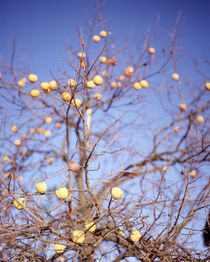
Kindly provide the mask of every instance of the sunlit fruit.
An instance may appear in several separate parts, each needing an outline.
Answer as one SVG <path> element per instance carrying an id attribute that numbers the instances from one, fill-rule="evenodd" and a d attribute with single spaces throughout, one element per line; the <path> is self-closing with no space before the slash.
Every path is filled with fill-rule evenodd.
<path id="1" fill-rule="evenodd" d="M 59 256 L 58 259 L 59 262 L 64 262 L 64 257 L 63 256 Z"/>
<path id="2" fill-rule="evenodd" d="M 69 79 L 68 81 L 68 85 L 71 87 L 75 87 L 77 83 L 76 82 L 74 79 Z"/>
<path id="3" fill-rule="evenodd" d="M 66 91 L 62 93 L 62 97 L 63 101 L 68 102 L 71 100 L 72 96 L 69 92 Z"/>
<path id="4" fill-rule="evenodd" d="M 30 93 L 30 96 L 33 98 L 35 98 L 39 96 L 39 90 L 37 89 L 32 89 Z"/>
<path id="5" fill-rule="evenodd" d="M 203 123 L 204 121 L 204 117 L 200 115 L 197 117 L 198 124 L 199 123 Z"/>
<path id="6" fill-rule="evenodd" d="M 127 77 L 131 77 L 134 71 L 133 67 L 130 66 L 124 69 L 124 75 Z"/>
<path id="7" fill-rule="evenodd" d="M 100 62 L 103 63 L 107 63 L 107 58 L 104 56 L 103 55 L 100 59 Z"/>
<path id="8" fill-rule="evenodd" d="M 103 71 L 102 74 L 103 77 L 107 77 L 108 76 L 108 72 L 107 71 Z"/>
<path id="9" fill-rule="evenodd" d="M 11 128 L 12 133 L 13 132 L 17 132 L 18 130 L 17 126 L 15 125 L 14 124 Z"/>
<path id="10" fill-rule="evenodd" d="M 97 43 L 98 42 L 100 41 L 100 36 L 96 35 L 94 35 L 92 39 L 93 39 L 93 41 Z"/>
<path id="11" fill-rule="evenodd" d="M 107 36 L 107 32 L 105 30 L 101 30 L 103 31 L 100 31 L 100 35 L 103 39 L 104 38 Z"/>
<path id="12" fill-rule="evenodd" d="M 0 81 L 2 78 L 2 74 L 0 72 Z"/>
<path id="13" fill-rule="evenodd" d="M 60 188 L 56 190 L 56 194 L 57 198 L 61 199 L 65 199 L 68 195 L 68 189 L 65 187 L 60 187 Z"/>
<path id="14" fill-rule="evenodd" d="M 45 193 L 47 189 L 47 184 L 46 186 L 45 182 L 40 182 L 36 185 L 36 189 L 38 193 L 44 194 Z"/>
<path id="15" fill-rule="evenodd" d="M 173 73 L 172 75 L 172 79 L 175 80 L 179 80 L 179 75 L 177 73 Z"/>
<path id="16" fill-rule="evenodd" d="M 16 146 L 20 146 L 21 145 L 21 141 L 17 139 L 14 141 L 14 143 Z"/>
<path id="17" fill-rule="evenodd" d="M 9 159 L 8 156 L 4 155 L 2 159 L 2 160 L 5 164 L 8 160 Z"/>
<path id="18" fill-rule="evenodd" d="M 111 82 L 111 86 L 112 88 L 116 88 L 118 86 L 117 82 Z"/>
<path id="19" fill-rule="evenodd" d="M 130 239 L 134 242 L 138 242 L 139 241 L 141 237 L 141 233 L 137 230 L 135 230 L 131 232 L 130 235 Z"/>
<path id="20" fill-rule="evenodd" d="M 75 162 L 71 162 L 69 165 L 69 169 L 74 172 L 77 172 L 79 169 L 79 165 Z"/>
<path id="21" fill-rule="evenodd" d="M 22 79 L 21 78 L 18 82 L 18 86 L 21 87 L 23 87 L 25 85 L 25 81 Z"/>
<path id="22" fill-rule="evenodd" d="M 167 166 L 163 166 L 162 169 L 163 172 L 167 171 L 168 166 L 167 168 Z"/>
<path id="23" fill-rule="evenodd" d="M 28 78 L 31 83 L 35 83 L 38 79 L 37 75 L 33 74 L 29 74 Z"/>
<path id="24" fill-rule="evenodd" d="M 117 65 L 117 62 L 115 58 L 110 58 L 112 59 L 108 59 L 107 62 L 109 64 L 113 66 Z"/>
<path id="25" fill-rule="evenodd" d="M 133 87 L 135 90 L 140 90 L 142 87 L 139 82 L 134 82 Z"/>
<path id="26" fill-rule="evenodd" d="M 72 232 L 72 241 L 77 244 L 81 244 L 83 243 L 85 239 L 85 235 L 83 231 L 81 230 L 76 230 Z"/>
<path id="27" fill-rule="evenodd" d="M 148 53 L 152 55 L 153 54 L 155 54 L 155 49 L 153 47 L 149 47 L 148 49 Z"/>
<path id="28" fill-rule="evenodd" d="M 103 80 L 101 76 L 100 75 L 96 75 L 93 79 L 93 80 L 96 86 L 97 85 L 101 85 L 103 82 Z"/>
<path id="29" fill-rule="evenodd" d="M 35 134 L 35 129 L 34 128 L 30 128 L 30 132 L 31 134 Z"/>
<path id="30" fill-rule="evenodd" d="M 53 162 L 53 158 L 51 157 L 47 157 L 47 159 L 46 159 L 49 165 L 50 164 Z"/>
<path id="31" fill-rule="evenodd" d="M 86 55 L 84 52 L 79 52 L 78 54 L 78 58 L 83 59 L 87 56 Z"/>
<path id="32" fill-rule="evenodd" d="M 26 150 L 22 150 L 21 153 L 24 157 L 27 153 L 27 151 Z"/>
<path id="33" fill-rule="evenodd" d="M 210 82 L 206 82 L 205 85 L 206 90 L 208 90 L 209 92 L 210 88 Z"/>
<path id="34" fill-rule="evenodd" d="M 88 229 L 88 231 L 93 233 L 94 231 L 95 233 L 96 228 L 96 224 L 95 226 L 94 222 L 89 222 L 91 223 L 86 223 L 85 226 L 86 229 Z"/>
<path id="35" fill-rule="evenodd" d="M 45 119 L 45 123 L 51 123 L 52 122 L 52 118 L 50 117 L 46 117 Z"/>
<path id="36" fill-rule="evenodd" d="M 44 81 L 45 82 L 42 82 L 40 86 L 43 92 L 48 94 L 48 92 L 49 94 L 51 90 L 50 89 L 49 83 Z"/>
<path id="37" fill-rule="evenodd" d="M 101 93 L 97 93 L 99 92 L 95 93 L 93 97 L 97 100 L 100 101 L 101 101 L 102 96 Z"/>
<path id="38" fill-rule="evenodd" d="M 125 232 L 123 230 L 119 230 L 118 232 L 118 236 L 121 237 L 126 237 Z"/>
<path id="39" fill-rule="evenodd" d="M 24 207 L 26 206 L 26 200 L 22 197 L 19 198 L 13 202 L 14 205 L 16 209 L 20 210 Z"/>
<path id="40" fill-rule="evenodd" d="M 51 135 L 51 131 L 50 130 L 46 130 L 45 129 L 44 134 L 46 137 L 50 137 Z"/>
<path id="41" fill-rule="evenodd" d="M 23 176 L 18 176 L 17 178 L 18 182 L 21 182 L 23 180 Z"/>
<path id="42" fill-rule="evenodd" d="M 111 194 L 113 198 L 117 199 L 121 199 L 123 196 L 123 191 L 118 187 L 113 187 L 111 190 Z"/>
<path id="43" fill-rule="evenodd" d="M 82 101 L 80 99 L 76 98 L 74 99 L 72 99 L 71 103 L 73 106 L 77 108 L 81 106 L 80 105 L 82 104 Z"/>
<path id="44" fill-rule="evenodd" d="M 119 79 L 122 83 L 125 79 L 125 76 L 124 75 L 120 75 L 119 78 Z"/>
<path id="45" fill-rule="evenodd" d="M 86 87 L 90 89 L 93 89 L 95 86 L 95 84 L 93 80 L 90 80 L 86 82 Z"/>
<path id="46" fill-rule="evenodd" d="M 147 88 L 149 85 L 148 81 L 144 80 L 142 80 L 141 79 L 140 84 L 142 88 Z"/>
<path id="47" fill-rule="evenodd" d="M 187 108 L 187 106 L 183 103 L 181 103 L 179 107 L 181 111 L 185 111 Z"/>
<path id="48" fill-rule="evenodd" d="M 179 127 L 174 127 L 174 130 L 172 130 L 176 133 L 180 132 L 179 131 Z"/>
<path id="49" fill-rule="evenodd" d="M 49 87 L 51 90 L 55 90 L 57 87 L 57 82 L 55 80 L 51 80 L 49 83 Z"/>
<path id="50" fill-rule="evenodd" d="M 196 170 L 191 170 L 193 171 L 190 171 L 189 175 L 192 177 L 195 177 L 197 173 Z"/>
<path id="51" fill-rule="evenodd" d="M 61 127 L 61 123 L 60 122 L 56 122 L 56 129 L 60 129 Z"/>
<path id="52" fill-rule="evenodd" d="M 65 246 L 66 245 L 60 244 L 54 244 L 54 251 L 59 254 L 64 252 Z"/>

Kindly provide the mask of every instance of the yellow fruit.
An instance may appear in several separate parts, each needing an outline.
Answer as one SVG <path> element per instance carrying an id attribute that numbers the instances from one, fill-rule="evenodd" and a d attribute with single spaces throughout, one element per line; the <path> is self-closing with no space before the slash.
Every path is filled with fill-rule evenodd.
<path id="1" fill-rule="evenodd" d="M 172 79 L 175 80 L 179 80 L 179 75 L 177 73 L 173 73 L 172 75 Z"/>
<path id="2" fill-rule="evenodd" d="M 25 156 L 27 153 L 27 151 L 26 150 L 22 150 L 21 153 L 21 154 Z"/>
<path id="3" fill-rule="evenodd" d="M 147 88 L 149 85 L 148 81 L 144 80 L 142 80 L 141 79 L 140 84 L 142 88 Z"/>
<path id="4" fill-rule="evenodd" d="M 51 157 L 49 157 L 46 159 L 49 164 L 51 164 L 53 162 L 53 158 Z"/>
<path id="5" fill-rule="evenodd" d="M 103 55 L 100 59 L 100 62 L 103 63 L 107 63 L 107 58 L 104 56 Z"/>
<path id="6" fill-rule="evenodd" d="M 179 107 L 181 111 L 185 111 L 187 108 L 187 106 L 183 103 L 181 103 Z"/>
<path id="7" fill-rule="evenodd" d="M 149 47 L 148 49 L 148 53 L 152 55 L 153 54 L 155 54 L 155 49 L 153 47 Z"/>
<path id="8" fill-rule="evenodd" d="M 76 82 L 74 79 L 69 79 L 68 81 L 68 85 L 71 87 L 75 87 L 77 83 Z"/>
<path id="9" fill-rule="evenodd" d="M 65 249 L 65 245 L 61 244 L 54 244 L 54 251 L 57 253 L 63 253 L 64 249 Z"/>
<path id="10" fill-rule="evenodd" d="M 139 241 L 141 237 L 141 233 L 137 230 L 135 230 L 131 232 L 130 235 L 130 239 L 134 242 L 138 242 Z"/>
<path id="11" fill-rule="evenodd" d="M 65 257 L 62 256 L 58 257 L 58 261 L 61 262 L 65 261 L 64 260 L 64 258 Z"/>
<path id="12" fill-rule="evenodd" d="M 69 102 L 71 100 L 72 96 L 69 92 L 66 91 L 62 93 L 62 98 L 65 102 Z"/>
<path id="13" fill-rule="evenodd" d="M 140 90 L 142 87 L 139 82 L 135 82 L 133 85 L 133 88 L 136 90 Z"/>
<path id="14" fill-rule="evenodd" d="M 102 98 L 101 93 L 95 93 L 94 96 L 95 99 L 99 101 L 101 101 L 101 96 Z"/>
<path id="15" fill-rule="evenodd" d="M 121 199 L 123 196 L 123 191 L 118 187 L 113 187 L 111 190 L 111 194 L 113 198 L 117 199 Z"/>
<path id="16" fill-rule="evenodd" d="M 2 160 L 4 163 L 8 161 L 9 157 L 8 159 L 8 156 L 4 155 L 6 156 L 3 156 Z"/>
<path id="17" fill-rule="evenodd" d="M 13 132 L 17 132 L 18 130 L 17 126 L 15 125 L 14 124 L 11 128 L 11 129 Z"/>
<path id="18" fill-rule="evenodd" d="M 21 197 L 17 199 L 17 202 L 16 199 L 13 203 L 16 209 L 20 210 L 24 207 L 26 206 L 26 200 L 22 197 Z"/>
<path id="19" fill-rule="evenodd" d="M 55 90 L 57 87 L 57 82 L 54 80 L 53 80 L 49 82 L 49 87 L 51 90 Z"/>
<path id="20" fill-rule="evenodd" d="M 176 133 L 180 132 L 179 131 L 179 127 L 174 127 L 174 130 L 172 130 Z"/>
<path id="21" fill-rule="evenodd" d="M 127 77 L 131 77 L 134 71 L 134 69 L 130 66 L 124 69 L 124 75 Z"/>
<path id="22" fill-rule="evenodd" d="M 162 169 L 163 172 L 167 171 L 167 166 L 163 166 Z"/>
<path id="23" fill-rule="evenodd" d="M 192 177 L 195 177 L 197 173 L 196 170 L 191 170 L 193 171 L 190 171 L 189 175 Z"/>
<path id="24" fill-rule="evenodd" d="M 101 85 L 103 82 L 103 80 L 101 76 L 100 75 L 96 75 L 93 79 L 93 80 L 96 86 L 97 85 Z"/>
<path id="25" fill-rule="evenodd" d="M 104 38 L 107 36 L 107 32 L 105 30 L 101 30 L 103 31 L 100 31 L 100 36 Z"/>
<path id="26" fill-rule="evenodd" d="M 17 180 L 20 182 L 24 179 L 23 178 L 22 176 L 18 176 Z"/>
<path id="27" fill-rule="evenodd" d="M 205 85 L 206 90 L 208 90 L 209 92 L 210 88 L 210 82 L 206 82 Z"/>
<path id="28" fill-rule="evenodd" d="M 118 83 L 116 82 L 111 82 L 111 87 L 114 88 L 118 87 Z"/>
<path id="29" fill-rule="evenodd" d="M 76 98 L 72 100 L 71 103 L 73 106 L 77 108 L 81 106 L 80 105 L 82 104 L 82 101 L 80 99 Z"/>
<path id="30" fill-rule="evenodd" d="M 96 35 L 93 36 L 93 41 L 97 43 L 98 42 L 100 41 L 100 36 Z"/>
<path id="31" fill-rule="evenodd" d="M 72 241 L 77 244 L 81 244 L 83 243 L 85 239 L 85 235 L 83 231 L 81 230 L 76 230 L 72 232 Z"/>
<path id="32" fill-rule="evenodd" d="M 20 146 L 21 145 L 21 141 L 17 139 L 14 141 L 14 143 L 16 146 Z"/>
<path id="33" fill-rule="evenodd" d="M 47 82 L 42 82 L 40 86 L 43 91 L 44 92 L 48 94 L 48 92 L 49 94 L 51 90 L 50 89 L 49 83 Z"/>
<path id="34" fill-rule="evenodd" d="M 83 59 L 86 57 L 86 54 L 83 52 L 84 53 L 80 52 L 78 54 L 78 58 Z"/>
<path id="35" fill-rule="evenodd" d="M 108 76 L 108 72 L 107 71 L 103 71 L 102 74 L 102 76 L 107 77 Z"/>
<path id="36" fill-rule="evenodd" d="M 119 79 L 122 83 L 125 79 L 126 78 L 122 75 L 121 76 L 120 74 Z"/>
<path id="37" fill-rule="evenodd" d="M 42 194 L 44 194 L 46 192 L 47 188 L 46 184 L 44 183 L 46 182 L 39 182 L 36 186 L 36 188 L 37 192 L 38 192 Z"/>
<path id="38" fill-rule="evenodd" d="M 23 87 L 25 84 L 25 80 L 24 82 L 21 78 L 18 82 L 18 86 L 21 87 Z"/>
<path id="39" fill-rule="evenodd" d="M 46 130 L 45 129 L 44 134 L 46 137 L 50 137 L 51 135 L 51 131 L 50 130 Z"/>
<path id="40" fill-rule="evenodd" d="M 34 128 L 30 128 L 30 132 L 31 134 L 35 134 L 35 129 Z"/>
<path id="41" fill-rule="evenodd" d="M 86 87 L 90 89 L 93 89 L 95 86 L 94 81 L 92 80 L 86 82 Z"/>
<path id="42" fill-rule="evenodd" d="M 126 236 L 123 230 L 119 230 L 118 232 L 118 236 L 125 237 L 126 237 Z"/>
<path id="43" fill-rule="evenodd" d="M 86 223 L 85 226 L 86 229 L 90 229 L 87 231 L 91 232 L 95 232 L 96 228 L 96 224 L 95 226 L 94 222 L 89 222 L 91 223 Z"/>
<path id="44" fill-rule="evenodd" d="M 39 96 L 39 90 L 37 89 L 32 89 L 30 93 L 30 96 L 33 98 L 35 98 Z"/>
<path id="45" fill-rule="evenodd" d="M 51 123 L 52 122 L 52 118 L 50 117 L 46 117 L 45 120 L 46 123 Z"/>
<path id="46" fill-rule="evenodd" d="M 31 83 L 35 83 L 38 79 L 37 75 L 33 74 L 29 74 L 28 78 Z"/>
<path id="47" fill-rule="evenodd" d="M 203 123 L 204 121 L 204 117 L 200 115 L 197 117 L 197 121 L 200 123 Z"/>
<path id="48" fill-rule="evenodd" d="M 60 188 L 56 190 L 56 194 L 57 198 L 61 199 L 65 199 L 68 195 L 68 189 L 65 187 L 60 187 Z"/>

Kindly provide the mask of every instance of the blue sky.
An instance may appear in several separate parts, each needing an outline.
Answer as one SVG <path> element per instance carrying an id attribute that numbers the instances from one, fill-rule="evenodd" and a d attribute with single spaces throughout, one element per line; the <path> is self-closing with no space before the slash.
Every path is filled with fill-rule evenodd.
<path id="1" fill-rule="evenodd" d="M 61 53 L 65 54 L 65 44 L 67 40 L 73 47 L 77 47 L 79 42 L 76 30 L 76 25 L 80 26 L 86 31 L 84 23 L 87 11 L 90 17 L 94 16 L 95 8 L 95 0 L 49 0 L 0 0 L 0 29 L 1 33 L 0 40 L 0 57 L 8 59 L 8 41 L 16 37 L 16 46 L 25 45 L 20 54 L 27 54 L 27 65 L 42 78 L 50 78 L 49 70 L 55 71 L 58 66 L 62 65 Z M 114 38 L 120 42 L 133 30 L 138 41 L 142 40 L 149 24 L 154 29 L 158 14 L 160 17 L 160 30 L 170 30 L 174 24 L 178 13 L 182 11 L 182 17 L 185 22 L 180 37 L 180 44 L 196 56 L 208 54 L 210 50 L 210 36 L 207 32 L 207 28 L 210 23 L 209 11 L 210 9 L 210 1 L 206 0 L 145 0 L 106 0 L 102 9 L 101 16 L 108 19 L 106 29 L 111 31 Z"/>

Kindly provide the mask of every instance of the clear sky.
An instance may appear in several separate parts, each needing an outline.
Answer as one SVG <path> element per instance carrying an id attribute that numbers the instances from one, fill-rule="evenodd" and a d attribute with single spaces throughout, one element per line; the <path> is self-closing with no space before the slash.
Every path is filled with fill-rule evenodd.
<path id="1" fill-rule="evenodd" d="M 88 11 L 90 17 L 94 16 L 95 8 L 95 0 L 11 0 L 0 0 L 0 58 L 8 59 L 8 41 L 15 37 L 17 45 L 25 44 L 21 54 L 27 54 L 27 65 L 42 78 L 50 78 L 49 70 L 55 71 L 58 66 L 62 65 L 61 53 L 65 53 L 65 43 L 68 41 L 72 46 L 76 48 L 78 44 L 78 36 L 76 32 L 76 25 L 81 26 L 85 32 L 84 20 Z M 115 39 L 121 41 L 133 30 L 138 41 L 142 40 L 149 24 L 154 27 L 158 15 L 160 15 L 160 30 L 170 30 L 174 24 L 180 10 L 182 13 L 182 17 L 185 22 L 180 38 L 180 42 L 187 51 L 192 52 L 195 57 L 205 55 L 210 52 L 210 35 L 207 28 L 210 26 L 210 15 L 209 17 L 210 4 L 210 0 L 110 0 L 106 0 L 101 13 L 104 18 L 108 18 L 107 29 L 111 31 Z"/>

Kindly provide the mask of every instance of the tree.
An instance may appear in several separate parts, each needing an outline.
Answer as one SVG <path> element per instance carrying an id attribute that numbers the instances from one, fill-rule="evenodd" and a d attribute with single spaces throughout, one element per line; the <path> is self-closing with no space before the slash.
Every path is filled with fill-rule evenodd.
<path id="1" fill-rule="evenodd" d="M 87 38 L 83 37 L 82 29 L 77 28 L 81 46 L 76 49 L 67 46 L 67 54 L 62 57 L 69 69 L 58 73 L 52 73 L 52 80 L 39 81 L 37 76 L 16 61 L 16 46 L 12 48 L 11 63 L 2 63 L 0 80 L 1 96 L 1 183 L 0 187 L 1 227 L 0 241 L 1 261 L 127 261 L 132 257 L 139 261 L 206 261 L 207 250 L 200 245 L 204 222 L 208 212 L 207 202 L 209 181 L 207 171 L 209 143 L 207 114 L 209 102 L 207 97 L 210 85 L 208 73 L 209 59 L 195 61 L 191 72 L 182 68 L 180 58 L 183 54 L 177 46 L 179 33 L 182 25 L 179 15 L 167 43 L 158 38 L 158 28 L 152 33 L 147 33 L 143 45 L 136 42 L 136 51 L 130 50 L 127 41 L 121 48 L 113 48 L 115 43 L 111 33 L 106 28 L 105 20 L 101 17 L 98 6 L 96 10 L 96 18 L 90 25 L 90 32 Z M 154 50 L 157 44 L 163 48 Z"/>

